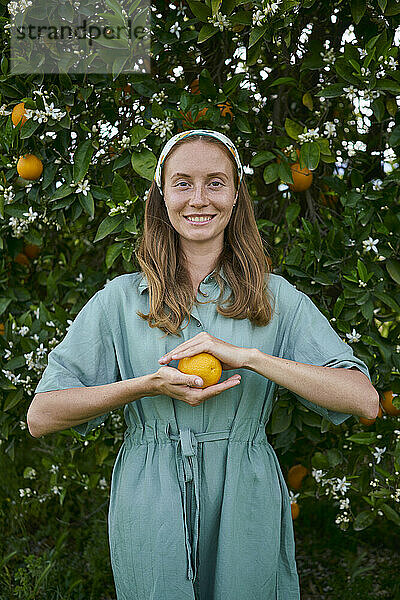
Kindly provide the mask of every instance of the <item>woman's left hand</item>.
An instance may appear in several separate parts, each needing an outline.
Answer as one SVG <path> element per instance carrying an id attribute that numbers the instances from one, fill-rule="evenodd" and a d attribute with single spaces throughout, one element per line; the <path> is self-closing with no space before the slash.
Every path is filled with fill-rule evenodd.
<path id="1" fill-rule="evenodd" d="M 252 349 L 239 347 L 219 339 L 206 332 L 202 332 L 189 340 L 179 345 L 173 350 L 169 352 L 159 359 L 159 363 L 163 365 L 167 364 L 172 360 L 179 360 L 183 358 L 192 356 L 204 352 L 208 353 L 220 360 L 223 370 L 229 370 L 241 368 L 245 368 Z"/>

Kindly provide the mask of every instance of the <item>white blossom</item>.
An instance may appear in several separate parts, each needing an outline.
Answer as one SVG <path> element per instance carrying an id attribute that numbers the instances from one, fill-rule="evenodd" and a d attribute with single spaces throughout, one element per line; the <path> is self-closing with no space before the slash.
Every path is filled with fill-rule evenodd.
<path id="1" fill-rule="evenodd" d="M 379 241 L 379 239 L 376 239 L 374 240 L 369 236 L 368 240 L 365 240 L 362 242 L 365 250 L 368 251 L 372 250 L 371 249 L 375 252 L 378 253 L 378 251 L 376 247 L 376 245 Z"/>
<path id="2" fill-rule="evenodd" d="M 377 447 L 375 447 L 376 452 L 373 453 L 373 455 L 377 460 L 377 464 L 380 463 L 382 455 L 386 451 L 386 447 L 382 448 L 384 449 L 380 449 Z"/>
<path id="3" fill-rule="evenodd" d="M 348 338 L 350 342 L 354 342 L 352 343 L 358 342 L 361 337 L 361 334 L 357 333 L 354 327 L 351 333 L 346 333 L 346 337 Z"/>

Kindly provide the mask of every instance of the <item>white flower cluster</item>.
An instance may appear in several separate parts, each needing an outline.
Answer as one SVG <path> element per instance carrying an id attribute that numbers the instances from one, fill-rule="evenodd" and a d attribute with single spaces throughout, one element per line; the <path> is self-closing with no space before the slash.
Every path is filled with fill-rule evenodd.
<path id="1" fill-rule="evenodd" d="M 129 208 L 133 203 L 134 202 L 128 199 L 125 202 L 115 207 L 111 207 L 109 211 L 109 216 L 113 216 L 117 214 L 125 214 L 127 213 Z"/>
<path id="2" fill-rule="evenodd" d="M 360 151 L 365 152 L 367 147 L 365 143 L 359 140 L 355 142 L 354 142 L 350 140 L 342 140 L 342 145 L 347 151 L 348 156 L 351 157 L 355 155 L 357 151 Z"/>
<path id="3" fill-rule="evenodd" d="M 373 453 L 373 456 L 377 459 L 376 461 L 377 465 L 381 460 L 381 458 L 383 454 L 386 450 L 386 447 L 385 447 L 381 449 L 377 447 L 375 447 L 376 452 Z"/>
<path id="4" fill-rule="evenodd" d="M 326 121 L 324 125 L 324 135 L 329 138 L 337 136 L 336 135 L 336 125 L 334 122 Z"/>
<path id="5" fill-rule="evenodd" d="M 260 26 L 267 20 L 270 15 L 274 15 L 279 9 L 279 5 L 281 4 L 281 0 L 277 0 L 272 2 L 266 1 L 262 9 L 258 9 L 253 15 L 253 26 Z"/>
<path id="6" fill-rule="evenodd" d="M 387 58 L 382 55 L 378 57 L 379 69 L 376 73 L 375 75 L 377 79 L 381 78 L 386 76 L 386 71 L 385 67 L 390 70 L 394 70 L 396 69 L 398 65 L 398 61 L 393 58 L 395 57 L 391 56 L 387 57 Z"/>
<path id="7" fill-rule="evenodd" d="M 24 13 L 25 9 L 27 8 L 33 4 L 32 0 L 23 0 L 15 1 L 16 0 L 9 2 L 7 6 L 9 13 L 15 17 L 19 14 Z"/>
<path id="8" fill-rule="evenodd" d="M 31 489 L 32 488 L 26 487 L 28 488 L 23 488 L 19 489 L 19 494 L 21 498 L 27 497 L 31 497 L 36 494 L 36 491 Z"/>
<path id="9" fill-rule="evenodd" d="M 372 239 L 370 235 L 368 239 L 369 240 L 365 240 L 361 243 L 363 243 L 364 249 L 366 251 L 370 251 L 371 249 L 376 253 L 378 253 L 378 251 L 376 247 L 376 244 L 379 243 L 379 239 Z"/>
<path id="10" fill-rule="evenodd" d="M 390 495 L 390 497 L 396 501 L 396 502 L 400 503 L 400 488 L 396 488 L 395 493 Z"/>
<path id="11" fill-rule="evenodd" d="M 330 65 L 332 65 L 334 64 L 336 59 L 335 54 L 335 52 L 333 48 L 331 48 L 324 53 L 324 52 L 320 52 L 320 56 L 322 56 L 322 57 L 323 62 L 325 62 Z"/>
<path id="12" fill-rule="evenodd" d="M 159 134 L 162 138 L 166 138 L 167 134 L 172 134 L 174 125 L 173 121 L 170 117 L 166 117 L 164 121 L 161 119 L 152 117 L 151 119 L 152 123 L 151 128 L 154 132 L 154 133 Z"/>
<path id="13" fill-rule="evenodd" d="M 358 342 L 361 337 L 361 334 L 357 333 L 354 327 L 351 333 L 346 333 L 346 337 L 350 340 L 349 341 L 353 343 Z"/>
<path id="14" fill-rule="evenodd" d="M 86 197 L 90 189 L 89 181 L 86 179 L 82 181 L 82 180 L 76 183 L 72 183 L 71 182 L 70 187 L 76 188 L 74 190 L 75 193 L 83 193 Z"/>
<path id="15" fill-rule="evenodd" d="M 321 483 L 322 486 L 331 485 L 334 493 L 333 496 L 336 499 L 340 499 L 336 492 L 340 492 L 343 496 L 347 491 L 347 489 L 351 487 L 351 483 L 346 481 L 345 475 L 342 479 L 335 477 L 337 478 L 331 478 L 325 479 L 324 477 L 325 473 L 321 470 L 313 468 L 311 473 L 317 483 Z M 329 492 L 328 487 L 325 491 L 326 496 Z"/>
<path id="16" fill-rule="evenodd" d="M 35 221 L 39 213 L 33 211 L 32 207 L 30 207 L 27 213 L 22 214 L 28 218 L 26 219 L 21 219 L 17 217 L 10 217 L 8 223 L 12 230 L 13 237 L 20 238 L 22 237 L 24 232 L 26 232 L 29 228 L 29 224 Z"/>
<path id="17" fill-rule="evenodd" d="M 298 142 L 301 144 L 308 141 L 319 139 L 320 136 L 318 132 L 319 132 L 319 127 L 315 128 L 317 129 L 310 129 L 306 132 L 298 135 Z"/>
<path id="18" fill-rule="evenodd" d="M 107 489 L 108 485 L 107 486 L 107 482 L 105 478 L 101 478 L 99 481 L 98 486 L 103 490 Z"/>
<path id="19" fill-rule="evenodd" d="M 24 476 L 24 477 L 29 479 L 33 479 L 35 478 L 37 473 L 36 472 L 31 466 L 30 468 L 28 468 Z"/>
<path id="20" fill-rule="evenodd" d="M 152 100 L 160 104 L 162 104 L 167 97 L 167 95 L 164 90 L 160 90 L 160 91 L 155 93 L 151 96 L 151 100 Z"/>
<path id="21" fill-rule="evenodd" d="M 50 473 L 54 474 L 58 472 L 59 470 L 59 465 L 53 464 L 52 464 L 50 469 Z"/>
<path id="22" fill-rule="evenodd" d="M 225 15 L 218 11 L 215 15 L 213 15 L 207 19 L 208 22 L 218 28 L 222 31 L 226 28 L 230 27 L 230 23 L 229 19 Z"/>
<path id="23" fill-rule="evenodd" d="M 11 203 L 15 196 L 14 192 L 13 191 L 12 186 L 9 186 L 5 188 L 4 186 L 0 185 L 0 193 L 2 193 L 6 204 Z"/>

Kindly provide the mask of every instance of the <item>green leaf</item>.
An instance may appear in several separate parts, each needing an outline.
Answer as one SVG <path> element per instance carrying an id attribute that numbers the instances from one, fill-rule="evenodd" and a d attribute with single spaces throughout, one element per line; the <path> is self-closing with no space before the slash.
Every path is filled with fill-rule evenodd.
<path id="1" fill-rule="evenodd" d="M 383 503 L 380 507 L 381 509 L 384 513 L 387 518 L 388 519 L 395 523 L 399 528 L 400 526 L 400 515 L 391 507 L 385 503 Z"/>
<path id="2" fill-rule="evenodd" d="M 269 151 L 260 151 L 254 156 L 252 158 L 250 163 L 252 167 L 257 167 L 261 165 L 276 159 L 276 158 L 275 154 Z"/>
<path id="3" fill-rule="evenodd" d="M 78 193 L 78 200 L 80 204 L 87 214 L 89 214 L 92 218 L 94 215 L 94 200 L 92 195 L 90 191 L 88 191 L 86 195 L 82 193 Z"/>
<path id="4" fill-rule="evenodd" d="M 341 453 L 338 449 L 334 448 L 331 448 L 326 451 L 327 456 L 329 464 L 329 466 L 333 468 L 342 463 L 343 458 Z"/>
<path id="5" fill-rule="evenodd" d="M 287 412 L 287 408 L 277 403 L 273 410 L 271 421 L 271 432 L 274 436 L 274 434 L 281 433 L 289 428 L 291 421 L 291 413 Z"/>
<path id="6" fill-rule="evenodd" d="M 74 154 L 73 177 L 76 184 L 83 179 L 87 172 L 91 161 L 94 149 L 92 145 L 92 140 L 88 139 L 80 143 L 77 148 Z"/>
<path id="7" fill-rule="evenodd" d="M 213 98 L 216 97 L 218 92 L 211 75 L 207 69 L 203 69 L 200 73 L 199 78 L 199 89 L 205 96 Z"/>
<path id="8" fill-rule="evenodd" d="M 311 112 L 313 109 L 313 100 L 311 95 L 309 92 L 305 92 L 302 98 L 302 102 L 304 106 L 306 106 Z"/>
<path id="9" fill-rule="evenodd" d="M 333 314 L 336 319 L 338 318 L 345 304 L 345 299 L 342 297 L 338 297 L 333 308 Z"/>
<path id="10" fill-rule="evenodd" d="M 215 15 L 218 11 L 222 2 L 222 0 L 212 0 L 212 15 Z"/>
<path id="11" fill-rule="evenodd" d="M 124 215 L 119 214 L 112 216 L 108 216 L 101 222 L 99 226 L 95 237 L 93 243 L 99 241 L 117 229 L 124 219 Z"/>
<path id="12" fill-rule="evenodd" d="M 210 24 L 206 24 L 201 27 L 201 28 L 199 32 L 198 39 L 198 43 L 201 43 L 207 40 L 215 35 L 219 31 L 214 25 Z"/>
<path id="13" fill-rule="evenodd" d="M 3 314 L 6 309 L 12 301 L 12 298 L 0 297 L 0 315 Z"/>
<path id="14" fill-rule="evenodd" d="M 115 173 L 112 185 L 112 197 L 114 201 L 118 204 L 124 203 L 125 201 L 130 199 L 131 195 L 130 196 L 130 191 L 128 186 L 122 177 L 117 173 Z"/>
<path id="15" fill-rule="evenodd" d="M 356 517 L 353 523 L 353 528 L 356 532 L 364 529 L 371 525 L 374 521 L 376 517 L 375 511 L 366 510 L 359 513 Z"/>
<path id="16" fill-rule="evenodd" d="M 333 84 L 324 88 L 315 94 L 315 96 L 320 97 L 320 96 L 328 98 L 338 97 L 342 95 L 343 95 L 343 88 L 348 86 L 341 84 Z"/>
<path id="17" fill-rule="evenodd" d="M 70 184 L 64 183 L 56 189 L 50 200 L 51 201 L 57 200 L 65 197 L 73 193 L 74 193 L 74 188 Z"/>
<path id="18" fill-rule="evenodd" d="M 377 438 L 376 437 L 376 433 L 370 432 L 360 432 L 348 437 L 347 440 L 358 444 L 365 445 L 376 443 Z"/>
<path id="19" fill-rule="evenodd" d="M 132 146 L 133 145 L 137 145 L 138 144 L 146 138 L 151 132 L 151 131 L 139 124 L 135 124 L 132 128 L 130 133 Z"/>
<path id="20" fill-rule="evenodd" d="M 380 99 L 376 99 L 372 102 L 371 107 L 376 118 L 379 123 L 381 122 L 384 116 L 385 112 L 385 106 L 382 100 Z"/>
<path id="21" fill-rule="evenodd" d="M 351 0 L 351 11 L 353 19 L 356 24 L 358 24 L 362 18 L 366 10 L 366 0 Z"/>
<path id="22" fill-rule="evenodd" d="M 381 79 L 377 80 L 374 87 L 379 90 L 382 90 L 391 92 L 395 94 L 399 94 L 400 92 L 400 84 L 394 81 L 387 79 Z"/>
<path id="23" fill-rule="evenodd" d="M 253 131 L 251 126 L 248 121 L 246 117 L 241 115 L 237 115 L 235 118 L 235 122 L 238 129 L 244 133 L 252 133 Z"/>
<path id="24" fill-rule="evenodd" d="M 273 182 L 277 179 L 278 179 L 278 164 L 277 166 L 276 162 L 265 167 L 263 174 L 264 181 L 267 185 Z"/>
<path id="25" fill-rule="evenodd" d="M 367 281 L 368 271 L 363 262 L 359 259 L 357 259 L 357 268 L 360 278 L 363 282 Z"/>
<path id="26" fill-rule="evenodd" d="M 378 0 L 378 4 L 382 12 L 384 12 L 386 8 L 387 4 L 387 0 Z"/>
<path id="27" fill-rule="evenodd" d="M 311 464 L 314 468 L 323 470 L 329 468 L 329 464 L 328 459 L 326 455 L 319 451 L 318 451 L 313 454 L 313 455 L 311 459 Z"/>
<path id="28" fill-rule="evenodd" d="M 20 138 L 22 139 L 26 139 L 30 137 L 38 128 L 40 124 L 38 121 L 34 121 L 33 118 L 27 120 L 20 130 Z M 17 126 L 18 130 L 19 126 Z"/>
<path id="29" fill-rule="evenodd" d="M 289 162 L 282 160 L 278 165 L 278 175 L 280 179 L 283 183 L 287 184 L 292 183 L 290 184 L 294 184 L 292 171 L 288 163 Z"/>
<path id="30" fill-rule="evenodd" d="M 313 170 L 318 166 L 320 157 L 320 147 L 318 143 L 314 141 L 309 141 L 302 144 L 299 157 L 300 161 L 300 166 L 301 170 L 305 166 L 309 169 Z"/>
<path id="31" fill-rule="evenodd" d="M 286 209 L 286 214 L 285 212 L 286 219 L 289 225 L 298 217 L 301 208 L 299 203 L 291 203 Z"/>
<path id="32" fill-rule="evenodd" d="M 397 125 L 391 132 L 388 142 L 391 147 L 394 147 L 400 144 L 400 125 Z"/>
<path id="33" fill-rule="evenodd" d="M 24 394 L 23 395 L 23 390 L 17 390 L 15 391 L 9 392 L 5 400 L 3 408 L 3 411 L 6 411 L 16 406 L 22 399 Z"/>
<path id="34" fill-rule="evenodd" d="M 392 296 L 384 292 L 382 292 L 374 291 L 374 295 L 378 298 L 388 306 L 396 313 L 400 316 L 400 307 L 399 305 Z"/>
<path id="35" fill-rule="evenodd" d="M 132 167 L 140 176 L 148 180 L 152 181 L 154 176 L 157 160 L 153 152 L 145 148 L 138 152 L 133 152 L 131 157 L 131 161 Z"/>
<path id="36" fill-rule="evenodd" d="M 188 0 L 189 7 L 194 15 L 201 21 L 207 23 L 208 16 L 212 16 L 211 9 L 202 2 L 194 0 Z"/>
<path id="37" fill-rule="evenodd" d="M 107 269 L 109 269 L 112 265 L 116 259 L 121 253 L 122 249 L 124 245 L 124 242 L 118 242 L 113 244 L 107 248 L 105 260 Z"/>
<path id="38" fill-rule="evenodd" d="M 287 85 L 298 86 L 298 82 L 295 78 L 291 77 L 280 77 L 267 86 L 268 87 L 273 87 L 279 85 L 285 84 Z"/>
<path id="39" fill-rule="evenodd" d="M 234 75 L 229 79 L 225 81 L 222 87 L 224 93 L 228 96 L 237 89 L 238 86 L 245 76 L 245 74 L 243 73 L 239 73 Z"/>
<path id="40" fill-rule="evenodd" d="M 390 276 L 394 281 L 400 285 L 400 261 L 399 261 L 393 259 L 389 259 L 386 264 L 386 268 Z"/>
<path id="41" fill-rule="evenodd" d="M 261 39 L 267 30 L 268 25 L 266 24 L 260 27 L 254 27 L 250 32 L 248 48 L 249 49 L 257 43 L 259 39 Z"/>
<path id="42" fill-rule="evenodd" d="M 288 118 L 285 119 L 285 123 L 284 125 L 286 133 L 292 138 L 296 140 L 298 139 L 298 135 L 303 132 L 304 129 L 303 126 Z"/>

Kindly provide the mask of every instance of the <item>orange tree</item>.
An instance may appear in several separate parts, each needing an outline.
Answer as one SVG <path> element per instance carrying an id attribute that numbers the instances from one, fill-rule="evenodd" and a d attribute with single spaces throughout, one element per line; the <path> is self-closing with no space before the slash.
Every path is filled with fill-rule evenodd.
<path id="1" fill-rule="evenodd" d="M 50 586 L 60 583 L 63 597 L 86 597 L 113 590 L 106 548 L 99 552 L 97 542 L 105 527 L 111 469 L 123 434 L 122 411 L 116 411 L 84 440 L 72 429 L 32 440 L 26 428 L 26 413 L 50 350 L 61 341 L 78 311 L 107 280 L 138 269 L 134 251 L 143 225 L 144 206 L 160 147 L 175 133 L 189 126 L 225 130 L 240 150 L 260 232 L 272 249 L 272 268 L 310 296 L 338 333 L 368 365 L 374 386 L 398 409 L 400 355 L 399 166 L 400 131 L 399 6 L 395 0 L 319 1 L 174 1 L 171 6 L 156 0 L 152 16 L 151 71 L 146 74 L 31 74 L 23 77 L 9 74 L 9 37 L 6 28 L 1 33 L 4 48 L 0 66 L 0 273 L 0 342 L 2 350 L 0 433 L 1 455 L 0 510 L 3 562 L 0 578 L 7 597 L 50 597 Z M 289 390 L 279 387 L 266 433 L 281 459 L 285 477 L 292 466 L 302 464 L 307 474 L 290 494 L 299 505 L 325 500 L 337 508 L 336 525 L 344 530 L 400 524 L 400 417 L 385 411 L 371 424 L 352 417 L 337 427 L 304 407 Z M 26 155 L 34 156 L 27 170 L 17 170 L 17 163 Z M 85 569 L 96 570 L 96 578 L 84 577 L 80 552 L 85 554 Z M 5 5 L 1 6 L 3 23 L 10 18 Z"/>

